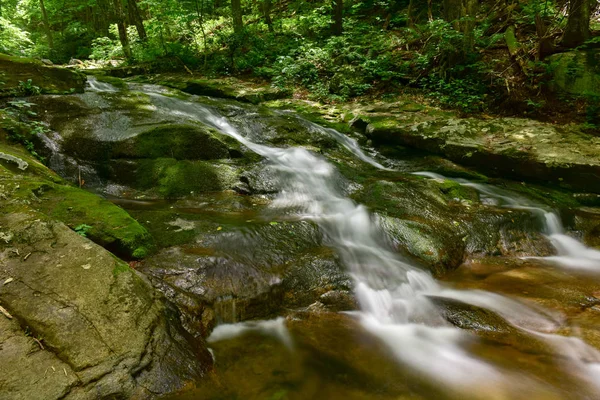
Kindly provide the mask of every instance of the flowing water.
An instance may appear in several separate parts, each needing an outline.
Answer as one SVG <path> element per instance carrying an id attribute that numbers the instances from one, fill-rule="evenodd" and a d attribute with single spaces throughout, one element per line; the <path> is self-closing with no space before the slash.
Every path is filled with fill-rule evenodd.
<path id="1" fill-rule="evenodd" d="M 260 137 L 260 132 L 248 133 L 212 108 L 201 104 L 195 98 L 187 100 L 166 96 L 163 89 L 152 85 L 137 85 L 136 89 L 150 96 L 157 112 L 175 119 L 195 120 L 210 125 L 265 158 L 278 178 L 280 190 L 270 207 L 277 212 L 315 223 L 329 240 L 353 278 L 360 311 L 351 313 L 348 318 L 357 321 L 356 334 L 360 337 L 374 337 L 383 347 L 381 360 L 391 356 L 416 381 L 424 381 L 438 391 L 422 392 L 413 388 L 400 398 L 442 398 L 440 393 L 449 398 L 490 399 L 600 398 L 600 353 L 578 338 L 559 335 L 557 331 L 562 322 L 557 314 L 526 302 L 484 290 L 459 290 L 435 280 L 430 274 L 400 256 L 390 248 L 376 217 L 363 206 L 346 197 L 337 180 L 337 171 L 327 159 L 302 147 L 281 148 L 268 146 L 250 138 Z M 498 361 L 498 349 L 494 350 L 494 357 L 477 350 L 479 345 L 473 334 L 448 324 L 438 304 L 453 301 L 489 310 L 508 323 L 517 336 L 542 343 L 549 359 L 557 358 L 561 375 L 558 381 L 550 379 L 557 387 L 535 375 Z M 545 232 L 556 248 L 558 255 L 543 260 L 575 268 L 600 268 L 600 252 L 587 248 L 576 240 L 566 235 L 557 215 L 526 199 L 493 187 L 456 179 L 460 184 L 473 187 L 480 192 L 484 200 L 492 204 L 531 211 L 544 221 Z M 217 326 L 208 340 L 216 348 L 236 338 L 242 338 L 264 350 L 286 353 L 289 364 L 284 369 L 294 363 L 295 337 L 286 328 L 286 319 L 281 318 L 271 321 L 259 321 Z M 354 140 L 333 130 L 299 119 L 298 123 L 309 124 L 312 129 L 335 139 L 358 159 L 380 169 L 387 169 L 363 151 Z M 307 392 L 288 387 L 281 395 L 266 395 L 249 391 L 240 398 L 306 398 Z M 311 398 L 339 398 L 332 393 L 347 393 L 346 389 L 333 389 L 321 380 L 322 389 L 311 392 Z M 180 398 L 222 398 L 205 389 Z M 91 80 L 91 91 L 114 91 L 112 87 Z M 367 339 L 356 338 L 346 346 L 361 346 Z M 439 174 L 420 173 L 433 179 L 447 179 Z M 274 350 L 276 345 L 268 340 L 281 341 L 285 349 Z M 380 398 L 375 394 L 364 397 L 347 394 L 349 398 Z M 260 341 L 254 335 L 266 335 L 273 338 Z M 242 352 L 233 357 L 248 361 Z M 259 378 L 240 375 L 239 380 Z M 572 382 L 566 390 L 560 386 L 566 382 Z M 230 364 L 232 370 L 240 368 L 238 364 Z M 217 364 L 221 361 L 218 351 L 216 357 Z M 268 360 L 276 356 L 263 354 Z M 286 363 L 277 359 L 274 363 Z"/>
<path id="2" fill-rule="evenodd" d="M 600 251 L 589 248 L 577 240 L 567 235 L 559 217 L 555 211 L 546 209 L 541 205 L 519 195 L 485 184 L 474 183 L 464 179 L 452 179 L 461 184 L 476 189 L 489 203 L 515 209 L 527 210 L 538 216 L 543 224 L 545 232 L 551 241 L 557 252 L 557 256 L 544 257 L 545 260 L 552 262 L 565 267 L 571 268 L 595 270 L 600 272 Z M 449 179 L 439 174 L 428 172 L 418 172 L 414 174 L 441 180 Z"/>

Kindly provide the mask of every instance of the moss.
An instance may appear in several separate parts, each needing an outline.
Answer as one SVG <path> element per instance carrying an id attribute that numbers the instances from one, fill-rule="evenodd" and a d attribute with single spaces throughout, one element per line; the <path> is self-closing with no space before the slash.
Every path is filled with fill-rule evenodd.
<path id="1" fill-rule="evenodd" d="M 115 267 L 113 268 L 112 273 L 115 278 L 121 274 L 127 272 L 131 272 L 131 271 L 130 267 L 126 264 L 119 261 L 115 263 Z"/>
<path id="2" fill-rule="evenodd" d="M 234 168 L 226 164 L 216 165 L 202 161 L 177 160 L 172 158 L 159 158 L 154 160 L 148 159 L 139 160 L 135 178 L 137 186 L 142 189 L 148 189 L 155 188 L 162 197 L 171 198 L 187 196 L 195 192 L 207 192 L 227 189 L 237 181 L 237 174 Z"/>
<path id="3" fill-rule="evenodd" d="M 38 197 L 43 200 L 40 204 L 39 208 L 48 215 L 63 222 L 72 228 L 81 224 L 86 224 L 92 227 L 87 233 L 88 237 L 95 242 L 125 256 L 137 258 L 146 254 L 148 248 L 152 246 L 152 239 L 148 232 L 124 210 L 98 196 L 80 189 L 63 185 L 48 185 L 44 187 L 45 190 L 37 190 Z"/>
<path id="4" fill-rule="evenodd" d="M 97 81 L 108 83 L 120 89 L 126 89 L 127 87 L 127 83 L 122 79 L 110 76 L 99 74 L 94 76 L 96 76 Z"/>
<path id="5" fill-rule="evenodd" d="M 0 97 L 17 94 L 21 92 L 20 82 L 26 82 L 31 79 L 31 85 L 39 87 L 41 93 L 56 94 L 66 94 L 74 92 L 83 92 L 85 77 L 79 72 L 63 68 L 43 66 L 39 61 L 26 58 L 14 57 L 0 54 L 0 70 L 3 73 L 2 80 L 5 84 L 0 87 Z"/>
<path id="6" fill-rule="evenodd" d="M 449 180 L 444 180 L 443 182 L 439 183 L 441 191 L 450 198 L 453 199 L 465 200 L 475 202 L 479 202 L 479 197 L 478 193 L 475 189 L 462 185 L 455 181 Z"/>
<path id="7" fill-rule="evenodd" d="M 128 158 L 153 158 L 168 157 L 180 160 L 187 159 L 217 159 L 228 158 L 230 155 L 228 147 L 220 138 L 217 132 L 203 125 L 169 124 L 155 128 L 122 142 L 114 144 L 111 157 Z"/>

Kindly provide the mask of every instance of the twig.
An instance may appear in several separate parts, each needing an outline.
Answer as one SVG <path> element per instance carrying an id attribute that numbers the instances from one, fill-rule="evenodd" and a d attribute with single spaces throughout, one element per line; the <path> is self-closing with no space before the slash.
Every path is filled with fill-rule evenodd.
<path id="1" fill-rule="evenodd" d="M 8 312 L 6 309 L 1 306 L 0 307 L 0 313 L 1 313 L 6 317 L 9 319 L 11 319 L 13 318 L 11 314 L 9 313 Z"/>
<path id="2" fill-rule="evenodd" d="M 44 350 L 44 346 L 42 345 L 41 341 L 34 337 L 33 336 L 33 340 L 39 345 L 42 350 Z"/>
<path id="3" fill-rule="evenodd" d="M 25 256 L 23 260 L 24 261 L 26 261 L 29 257 L 29 255 L 30 257 L 32 253 L 31 252 L 26 255 Z"/>

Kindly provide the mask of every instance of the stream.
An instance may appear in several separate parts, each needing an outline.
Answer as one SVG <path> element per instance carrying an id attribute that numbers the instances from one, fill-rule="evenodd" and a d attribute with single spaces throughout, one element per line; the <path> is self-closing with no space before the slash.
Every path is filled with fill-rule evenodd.
<path id="1" fill-rule="evenodd" d="M 339 171 L 327 158 L 303 147 L 274 147 L 260 142 L 261 133 L 197 101 L 168 96 L 160 86 L 131 84 L 131 88 L 149 96 L 157 114 L 164 118 L 201 122 L 232 138 L 266 160 L 266 167 L 274 174 L 278 189 L 264 212 L 287 219 L 315 224 L 352 278 L 359 310 L 312 318 L 310 324 L 296 322 L 293 313 L 268 320 L 258 320 L 218 324 L 208 338 L 216 363 L 214 376 L 190 391 L 177 395 L 173 399 L 263 398 L 268 399 L 340 398 L 407 399 L 443 398 L 454 399 L 594 399 L 600 397 L 600 352 L 576 335 L 576 331 L 563 331 L 565 316 L 558 310 L 513 296 L 502 289 L 478 288 L 476 278 L 471 286 L 460 282 L 460 271 L 440 281 L 411 260 L 393 251 L 377 216 L 348 196 L 346 188 L 340 186 Z M 600 270 L 600 253 L 568 235 L 555 212 L 520 195 L 492 186 L 430 172 L 415 172 L 428 179 L 454 181 L 478 191 L 484 204 L 531 212 L 540 220 L 545 234 L 556 249 L 556 255 L 546 257 L 526 256 L 521 260 L 532 263 L 536 273 L 562 274 L 584 273 L 575 279 L 597 279 L 584 274 Z M 494 343 L 448 322 L 447 308 L 456 304 L 484 314 L 505 325 L 478 327 L 491 335 L 508 333 L 518 344 Z M 330 128 L 325 128 L 296 116 L 298 123 L 335 140 L 360 162 L 389 173 L 393 171 L 383 157 L 373 158 L 353 139 Z M 114 93 L 119 89 L 91 78 L 89 91 Z M 530 343 L 540 351 L 517 350 L 522 343 Z"/>

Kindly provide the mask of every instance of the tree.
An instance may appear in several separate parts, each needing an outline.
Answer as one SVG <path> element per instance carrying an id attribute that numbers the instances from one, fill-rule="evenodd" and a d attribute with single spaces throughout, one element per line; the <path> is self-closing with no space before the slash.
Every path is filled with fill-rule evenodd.
<path id="1" fill-rule="evenodd" d="M 451 67 L 465 60 L 467 54 L 472 53 L 474 46 L 474 35 L 475 19 L 478 8 L 478 4 L 477 0 L 443 0 L 444 14 L 444 19 L 449 22 L 456 31 L 462 33 L 463 37 L 462 46 L 455 49 L 447 54 L 448 67 Z"/>
<path id="2" fill-rule="evenodd" d="M 243 30 L 243 20 L 242 15 L 241 0 L 232 0 L 231 3 L 233 22 L 234 31 L 236 34 L 240 34 Z"/>
<path id="3" fill-rule="evenodd" d="M 127 6 L 129 19 L 129 23 L 135 25 L 139 38 L 143 41 L 147 41 L 147 36 L 143 22 L 143 18 L 142 17 L 136 0 L 127 0 Z"/>
<path id="4" fill-rule="evenodd" d="M 575 47 L 585 42 L 590 36 L 590 0 L 569 0 L 567 25 L 562 40 L 562 45 L 568 47 Z"/>
<path id="5" fill-rule="evenodd" d="M 132 57 L 131 49 L 127 32 L 127 26 L 125 21 L 125 17 L 123 11 L 121 0 L 113 0 L 114 10 L 115 15 L 119 34 L 119 38 L 122 46 L 124 55 L 127 59 L 131 59 Z"/>
<path id="6" fill-rule="evenodd" d="M 334 0 L 333 9 L 333 14 L 332 33 L 334 36 L 338 36 L 342 35 L 343 31 L 343 16 L 344 4 L 343 0 Z"/>
<path id="7" fill-rule="evenodd" d="M 263 3 L 263 11 L 265 22 L 267 25 L 270 32 L 273 32 L 273 25 L 271 17 L 272 0 L 264 0 Z"/>
<path id="8" fill-rule="evenodd" d="M 40 0 L 40 7 L 44 24 L 44 26 L 46 33 L 49 48 L 52 49 L 54 48 L 54 44 L 53 37 L 45 5 L 44 0 Z"/>

